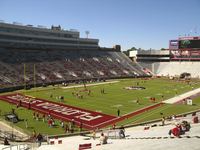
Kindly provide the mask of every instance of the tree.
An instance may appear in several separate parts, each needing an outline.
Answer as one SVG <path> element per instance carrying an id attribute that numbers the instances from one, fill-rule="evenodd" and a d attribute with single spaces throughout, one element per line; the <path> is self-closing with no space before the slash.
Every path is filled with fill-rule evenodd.
<path id="1" fill-rule="evenodd" d="M 136 50 L 138 49 L 134 47 L 132 47 L 132 48 L 127 50 L 127 51 Z"/>
<path id="2" fill-rule="evenodd" d="M 160 50 L 167 50 L 165 48 L 161 48 Z"/>
<path id="3" fill-rule="evenodd" d="M 125 51 L 122 52 L 126 55 L 129 56 L 129 52 L 132 51 L 137 50 L 137 48 L 133 47 Z"/>

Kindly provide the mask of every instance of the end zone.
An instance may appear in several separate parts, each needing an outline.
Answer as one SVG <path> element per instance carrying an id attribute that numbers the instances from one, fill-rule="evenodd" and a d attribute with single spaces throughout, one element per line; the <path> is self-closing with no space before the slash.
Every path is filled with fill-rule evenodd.
<path id="1" fill-rule="evenodd" d="M 31 109 L 38 112 L 48 115 L 49 114 L 53 117 L 60 120 L 66 121 L 70 121 L 74 120 L 74 122 L 78 125 L 82 124 L 84 128 L 89 129 L 95 129 L 98 125 L 103 123 L 105 122 L 109 122 L 117 117 L 97 112 L 88 110 L 68 105 L 51 101 L 46 100 L 29 96 L 20 94 L 10 94 L 8 95 L 2 95 L 1 94 L 0 99 L 10 103 L 18 105 L 20 102 L 20 106 Z"/>

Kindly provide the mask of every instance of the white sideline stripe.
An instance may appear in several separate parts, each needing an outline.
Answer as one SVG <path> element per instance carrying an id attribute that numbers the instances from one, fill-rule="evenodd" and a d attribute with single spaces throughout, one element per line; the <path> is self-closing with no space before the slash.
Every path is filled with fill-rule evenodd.
<path id="1" fill-rule="evenodd" d="M 184 99 L 191 96 L 196 94 L 200 92 L 200 88 L 193 90 L 185 93 L 177 96 L 164 101 L 162 102 L 165 103 L 172 104 Z"/>
<path id="2" fill-rule="evenodd" d="M 136 122 L 145 118 L 148 118 L 149 116 L 153 116 L 151 115 L 158 113 L 156 112 L 160 112 L 169 108 L 169 106 L 166 107 L 161 109 L 155 110 L 157 109 L 152 110 L 149 114 L 149 111 L 148 114 L 143 117 L 140 117 L 136 118 L 136 120 L 128 122 L 131 123 L 131 122 L 134 123 L 138 123 Z"/>
<path id="3" fill-rule="evenodd" d="M 110 81 L 108 82 L 97 83 L 91 84 L 86 84 L 87 87 L 90 86 L 100 85 L 112 83 L 116 83 L 120 81 Z M 78 87 L 84 87 L 84 85 L 74 85 L 76 86 L 63 87 L 61 88 L 65 89 L 68 89 Z"/>
<path id="4" fill-rule="evenodd" d="M 110 122 L 114 120 L 120 119 L 117 117 L 115 118 L 114 118 L 110 120 L 108 120 L 99 124 L 94 126 L 94 127 L 99 126 L 105 123 Z M 120 117 L 128 116 L 128 115 L 136 112 L 146 108 L 146 107 L 143 108 L 139 109 L 129 113 L 123 115 Z M 153 105 L 147 106 L 148 107 L 150 107 L 155 105 L 156 104 L 151 104 Z"/>

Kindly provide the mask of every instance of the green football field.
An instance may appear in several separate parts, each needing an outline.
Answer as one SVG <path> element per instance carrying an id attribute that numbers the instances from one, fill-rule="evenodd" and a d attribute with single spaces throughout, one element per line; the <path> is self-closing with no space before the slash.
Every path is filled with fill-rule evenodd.
<path id="1" fill-rule="evenodd" d="M 155 97 L 157 103 L 175 96 L 194 89 L 200 87 L 200 80 L 192 80 L 189 84 L 183 81 L 174 80 L 170 80 L 165 78 L 149 79 L 137 79 L 129 79 L 113 80 L 118 82 L 114 83 L 110 83 L 102 85 L 90 86 L 86 85 L 86 88 L 92 92 L 89 95 L 88 92 L 84 91 L 85 87 L 77 88 L 72 88 L 66 89 L 60 85 L 61 86 L 52 86 L 41 88 L 37 88 L 29 90 L 23 91 L 25 90 L 17 91 L 26 95 L 30 95 L 36 97 L 53 101 L 64 103 L 73 106 L 112 115 L 117 116 L 117 110 L 120 109 L 120 115 L 124 115 L 137 110 L 148 106 L 153 104 L 149 99 L 151 97 Z M 200 107 L 200 98 L 195 98 L 197 99 L 193 100 L 194 105 L 190 106 L 183 105 L 179 104 L 167 104 L 144 113 L 125 120 L 117 124 L 128 124 L 137 123 L 150 120 L 159 118 L 161 117 L 160 113 L 163 113 L 164 116 L 168 116 L 174 114 L 179 114 L 181 113 L 199 109 Z M 48 128 L 47 124 L 41 121 L 37 121 L 32 118 L 32 111 L 24 108 L 21 108 L 16 110 L 21 119 L 28 119 L 28 124 L 29 126 L 26 130 L 24 121 L 22 121 L 16 124 L 15 125 L 30 133 L 34 130 L 46 134 L 61 134 L 65 132 L 59 126 L 59 121 L 55 122 L 58 124 L 53 128 Z M 4 102 L 0 101 L 1 117 L 2 119 L 4 114 L 10 111 L 11 109 L 17 107 Z M 133 86 L 138 86 L 146 88 L 142 90 L 128 90 L 124 88 L 128 87 Z M 84 98 L 79 98 L 71 93 L 77 93 Z M 59 99 L 60 95 L 64 97 L 64 101 L 63 102 Z M 103 88 L 106 93 L 100 93 Z M 137 105 L 137 99 L 140 102 Z"/>

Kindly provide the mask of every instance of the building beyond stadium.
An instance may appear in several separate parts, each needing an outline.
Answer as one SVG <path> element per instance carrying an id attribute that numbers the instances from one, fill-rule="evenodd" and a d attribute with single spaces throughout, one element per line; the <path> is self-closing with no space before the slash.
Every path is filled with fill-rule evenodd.
<path id="1" fill-rule="evenodd" d="M 180 37 L 176 40 L 170 40 L 169 43 L 169 49 L 165 50 L 147 50 L 149 51 L 142 50 L 137 52 L 137 60 L 141 65 L 150 70 L 156 75 L 162 76 L 169 76 L 167 75 L 174 76 L 178 76 L 183 73 L 190 73 L 192 77 L 196 77 L 199 78 L 200 76 L 200 37 L 196 36 L 194 37 Z"/>

